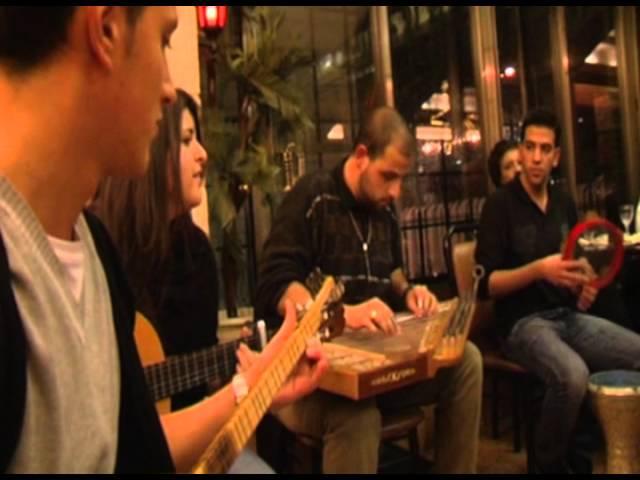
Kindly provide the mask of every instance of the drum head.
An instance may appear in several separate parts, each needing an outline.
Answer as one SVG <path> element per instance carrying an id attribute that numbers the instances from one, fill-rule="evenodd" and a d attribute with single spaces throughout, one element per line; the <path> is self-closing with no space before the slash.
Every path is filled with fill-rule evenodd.
<path id="1" fill-rule="evenodd" d="M 595 374 L 590 377 L 589 388 L 591 392 L 607 395 L 640 395 L 640 372 L 618 370 L 620 371 L 608 371 Z"/>

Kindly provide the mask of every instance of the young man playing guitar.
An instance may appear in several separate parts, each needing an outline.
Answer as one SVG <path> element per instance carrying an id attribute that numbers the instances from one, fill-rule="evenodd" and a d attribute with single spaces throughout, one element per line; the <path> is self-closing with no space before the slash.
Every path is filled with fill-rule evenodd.
<path id="1" fill-rule="evenodd" d="M 176 99 L 164 54 L 177 23 L 176 7 L 112 6 L 19 7 L 3 5 L 0 9 L 0 195 L 0 290 L 0 424 L 4 427 L 0 445 L 0 471 L 11 473 L 99 473 L 188 471 L 201 456 L 210 441 L 236 409 L 234 390 L 230 385 L 195 407 L 158 418 L 147 389 L 133 339 L 134 304 L 116 253 L 101 223 L 82 209 L 104 178 L 111 176 L 140 176 L 149 164 L 149 146 L 156 133 L 163 105 Z M 292 381 L 276 396 L 276 407 L 311 392 L 327 364 L 319 349 L 310 349 Z M 288 303 L 283 328 L 244 376 L 249 392 L 295 330 L 294 307 Z"/>

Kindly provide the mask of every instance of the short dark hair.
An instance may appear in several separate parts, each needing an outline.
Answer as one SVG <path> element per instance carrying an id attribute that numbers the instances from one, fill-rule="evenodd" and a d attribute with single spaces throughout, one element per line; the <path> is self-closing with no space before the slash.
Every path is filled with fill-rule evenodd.
<path id="1" fill-rule="evenodd" d="M 69 26 L 78 6 L 50 6 L 46 7 L 38 6 L 0 6 L 0 65 L 6 66 L 10 72 L 21 74 L 26 73 L 50 59 L 66 43 Z M 128 20 L 133 24 L 138 20 L 144 6 L 127 7 Z"/>
<path id="2" fill-rule="evenodd" d="M 502 173 L 501 169 L 502 165 L 502 160 L 505 154 L 509 151 L 518 148 L 518 144 L 514 141 L 508 140 L 501 140 L 495 144 L 488 158 L 488 166 L 490 178 L 493 182 L 495 187 L 498 188 L 502 185 Z"/>
<path id="3" fill-rule="evenodd" d="M 370 156 L 372 160 L 382 155 L 387 147 L 393 143 L 405 155 L 409 157 L 414 157 L 417 152 L 416 142 L 408 127 L 401 115 L 394 109 L 390 107 L 380 107 L 373 111 L 364 122 L 356 139 L 356 143 L 353 150 L 359 145 L 363 145 L 367 147 Z"/>
<path id="4" fill-rule="evenodd" d="M 521 133 L 521 140 L 524 141 L 527 128 L 531 126 L 542 126 L 551 129 L 555 135 L 555 145 L 556 147 L 560 146 L 561 129 L 555 114 L 548 110 L 544 109 L 534 109 L 527 114 L 523 122 Z"/>

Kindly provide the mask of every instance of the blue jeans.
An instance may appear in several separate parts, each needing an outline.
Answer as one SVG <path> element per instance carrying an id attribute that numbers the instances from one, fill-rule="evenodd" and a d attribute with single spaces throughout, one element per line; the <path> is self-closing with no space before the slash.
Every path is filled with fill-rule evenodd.
<path id="1" fill-rule="evenodd" d="M 606 320 L 567 309 L 555 309 L 525 317 L 516 323 L 506 341 L 505 354 L 541 379 L 546 387 L 539 420 L 534 431 L 534 450 L 536 463 L 543 471 L 556 469 L 563 464 L 580 409 L 588 389 L 589 376 L 593 373 L 609 370 L 640 370 L 640 336 Z"/>
<path id="2" fill-rule="evenodd" d="M 239 474 L 243 475 L 252 474 L 258 474 L 262 475 L 267 474 L 274 474 L 275 472 L 259 457 L 251 450 L 245 448 L 238 457 L 235 462 L 227 473 L 230 474 Z"/>

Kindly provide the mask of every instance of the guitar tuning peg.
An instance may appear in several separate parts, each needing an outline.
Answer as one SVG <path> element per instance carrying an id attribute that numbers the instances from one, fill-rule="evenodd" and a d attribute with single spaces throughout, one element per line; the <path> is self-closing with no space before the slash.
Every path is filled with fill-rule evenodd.
<path id="1" fill-rule="evenodd" d="M 342 298 L 344 295 L 345 288 L 343 283 L 338 281 L 335 285 L 330 294 L 330 301 L 333 302 L 339 302 Z"/>

